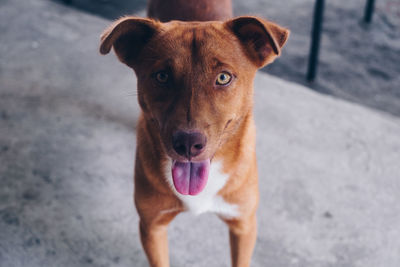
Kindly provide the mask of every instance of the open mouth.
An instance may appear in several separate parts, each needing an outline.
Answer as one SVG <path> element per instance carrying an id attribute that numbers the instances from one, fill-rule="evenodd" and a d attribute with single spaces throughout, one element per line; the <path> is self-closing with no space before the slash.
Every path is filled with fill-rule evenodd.
<path id="1" fill-rule="evenodd" d="M 175 188 L 180 194 L 185 195 L 195 195 L 199 194 L 203 190 L 207 183 L 209 173 L 210 165 L 210 159 L 198 162 L 192 162 L 188 161 L 186 162 L 182 162 L 174 160 L 172 166 L 172 175 L 173 181 Z"/>

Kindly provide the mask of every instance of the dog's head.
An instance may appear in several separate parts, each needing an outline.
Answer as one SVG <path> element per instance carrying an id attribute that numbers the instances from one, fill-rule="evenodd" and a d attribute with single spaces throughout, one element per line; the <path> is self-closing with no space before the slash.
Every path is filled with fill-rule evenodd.
<path id="1" fill-rule="evenodd" d="M 130 17 L 126 17 L 117 21 L 102 34 L 100 52 L 106 55 L 113 47 L 119 59 L 135 71 L 138 79 L 138 99 L 146 120 L 157 126 L 166 153 L 176 162 L 200 162 L 209 161 L 220 147 L 235 131 L 244 117 L 251 111 L 253 94 L 253 80 L 257 69 L 273 61 L 279 54 L 288 37 L 289 31 L 271 22 L 254 17 L 240 17 L 224 22 L 184 22 L 174 21 L 162 23 L 149 19 Z"/>

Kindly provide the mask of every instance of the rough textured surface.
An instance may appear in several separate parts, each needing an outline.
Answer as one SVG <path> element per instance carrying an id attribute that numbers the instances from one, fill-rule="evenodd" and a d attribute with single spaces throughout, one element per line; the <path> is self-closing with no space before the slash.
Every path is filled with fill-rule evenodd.
<path id="1" fill-rule="evenodd" d="M 138 113 L 135 95 L 135 76 L 113 56 L 100 57 L 98 53 L 99 34 L 110 22 L 48 1 L 2 0 L 0 4 L 0 26 L 2 34 L 0 48 L 0 266 L 148 266 L 139 242 L 137 227 L 138 219 L 132 203 L 132 179 L 135 143 L 135 123 Z M 400 138 L 400 122 L 397 118 L 314 93 L 304 87 L 260 73 L 256 80 L 255 112 L 258 129 L 258 147 L 261 200 L 258 216 L 259 234 L 252 266 L 365 267 L 397 267 L 400 261 Z M 211 214 L 196 216 L 181 214 L 169 227 L 171 266 L 229 266 L 228 234 L 224 224 Z"/>

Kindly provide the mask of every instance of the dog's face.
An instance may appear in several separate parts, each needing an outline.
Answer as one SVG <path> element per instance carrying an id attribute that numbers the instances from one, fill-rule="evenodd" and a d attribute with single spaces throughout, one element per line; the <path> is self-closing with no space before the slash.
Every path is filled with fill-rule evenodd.
<path id="1" fill-rule="evenodd" d="M 160 134 L 167 153 L 171 158 L 181 161 L 187 160 L 200 161 L 211 158 L 223 141 L 232 131 L 246 112 L 250 109 L 252 100 L 252 82 L 256 67 L 248 60 L 232 34 L 222 28 L 222 24 L 205 24 L 171 22 L 165 25 L 163 31 L 152 39 L 142 51 L 143 58 L 139 67 L 135 68 L 138 79 L 138 89 L 139 101 L 147 116 L 159 126 Z M 200 135 L 201 153 L 190 151 L 176 146 L 176 142 L 179 142 L 179 133 L 184 134 L 198 133 Z"/>
<path id="2" fill-rule="evenodd" d="M 112 46 L 121 61 L 134 69 L 138 79 L 138 99 L 147 121 L 156 125 L 166 153 L 174 160 L 180 162 L 200 162 L 211 159 L 221 145 L 234 133 L 243 118 L 251 111 L 253 94 L 253 80 L 257 69 L 271 62 L 279 53 L 288 36 L 288 31 L 272 23 L 251 17 L 243 17 L 224 22 L 174 22 L 162 23 L 147 19 L 132 18 L 128 17 L 118 21 L 103 34 L 100 51 L 104 54 L 109 52 Z"/>

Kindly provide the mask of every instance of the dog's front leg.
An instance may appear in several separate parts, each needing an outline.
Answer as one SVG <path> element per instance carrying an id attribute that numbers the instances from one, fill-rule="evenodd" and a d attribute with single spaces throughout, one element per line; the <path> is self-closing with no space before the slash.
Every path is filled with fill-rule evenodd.
<path id="1" fill-rule="evenodd" d="M 227 224 L 229 228 L 230 241 L 231 253 L 232 267 L 250 267 L 251 258 L 255 244 L 256 240 L 257 228 L 256 217 L 254 212 L 252 215 L 244 219 L 224 220 Z"/>
<path id="2" fill-rule="evenodd" d="M 169 265 L 168 243 L 167 234 L 167 228 L 170 221 L 179 213 L 178 212 L 165 214 L 160 215 L 153 219 L 141 218 L 140 223 L 140 234 L 142 245 L 144 249 L 151 267 L 168 267 Z"/>

